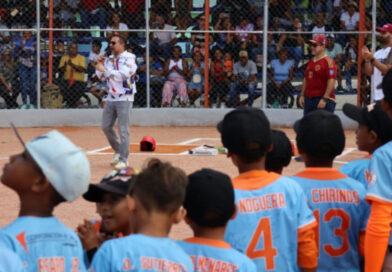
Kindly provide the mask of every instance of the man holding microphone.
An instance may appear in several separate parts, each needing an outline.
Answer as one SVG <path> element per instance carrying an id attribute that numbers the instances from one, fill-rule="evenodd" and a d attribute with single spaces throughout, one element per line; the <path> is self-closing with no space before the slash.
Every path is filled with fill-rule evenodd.
<path id="1" fill-rule="evenodd" d="M 118 35 L 113 35 L 109 44 L 112 54 L 106 59 L 103 55 L 97 59 L 96 72 L 99 79 L 107 81 L 106 86 L 108 94 L 107 100 L 103 112 L 102 122 L 101 126 L 109 142 L 115 153 L 112 159 L 111 164 L 117 171 L 129 165 L 127 161 L 129 153 L 130 135 L 129 136 L 130 118 L 130 112 L 136 91 L 136 86 L 134 78 L 137 67 L 134 54 L 130 53 L 125 50 L 126 42 L 122 36 Z M 118 118 L 118 127 L 120 142 L 113 127 L 115 122 Z"/>

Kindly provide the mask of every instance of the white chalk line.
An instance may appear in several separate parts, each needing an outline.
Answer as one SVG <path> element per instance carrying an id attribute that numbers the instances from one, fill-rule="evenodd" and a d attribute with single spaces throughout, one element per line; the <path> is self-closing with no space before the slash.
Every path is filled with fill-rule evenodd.
<path id="1" fill-rule="evenodd" d="M 210 141 L 218 141 L 221 139 L 219 138 L 191 138 L 193 139 L 186 140 L 182 142 L 175 144 L 178 145 L 186 145 L 191 144 L 196 142 L 205 140 Z"/>
<path id="2" fill-rule="evenodd" d="M 336 157 L 336 159 L 340 158 L 349 154 L 352 152 L 357 150 L 357 148 L 346 148 L 340 155 Z"/>

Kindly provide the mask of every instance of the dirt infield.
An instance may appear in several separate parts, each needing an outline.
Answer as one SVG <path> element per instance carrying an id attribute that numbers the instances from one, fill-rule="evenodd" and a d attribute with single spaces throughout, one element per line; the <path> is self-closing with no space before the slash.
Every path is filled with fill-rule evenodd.
<path id="1" fill-rule="evenodd" d="M 152 157 L 156 157 L 171 163 L 183 169 L 187 174 L 204 167 L 208 167 L 224 172 L 233 177 L 237 175 L 236 169 L 225 155 L 209 156 L 195 156 L 186 154 L 188 149 L 205 144 L 220 146 L 220 137 L 215 127 L 131 127 L 131 142 L 129 163 L 137 169 L 141 169 L 145 161 Z M 91 182 L 96 183 L 112 170 L 109 164 L 112 154 L 105 137 L 98 127 L 64 127 L 56 129 L 63 133 L 87 152 L 91 167 L 92 177 Z M 55 215 L 69 227 L 74 228 L 86 218 L 90 219 L 97 218 L 95 211 L 95 205 L 80 198 L 73 203 L 65 203 L 56 208 Z M 0 184 L 0 205 L 2 212 L 0 219 L 0 228 L 16 218 L 19 206 L 17 194 Z M 0 128 L 0 169 L 7 163 L 9 156 L 24 150 L 9 128 Z M 346 148 L 343 154 L 336 159 L 334 167 L 338 168 L 344 163 L 364 156 L 365 154 L 356 150 L 354 131 L 346 131 Z M 157 152 L 139 153 L 138 143 L 144 135 L 149 135 L 155 138 L 157 145 Z M 45 132 L 52 130 L 52 128 L 19 128 L 20 133 L 25 142 Z M 171 238 L 182 239 L 190 236 L 192 231 L 182 222 L 172 229 Z M 305 168 L 303 164 L 293 160 L 283 173 L 288 176 L 292 175 Z M 291 140 L 295 140 L 295 135 L 292 129 L 283 129 Z"/>

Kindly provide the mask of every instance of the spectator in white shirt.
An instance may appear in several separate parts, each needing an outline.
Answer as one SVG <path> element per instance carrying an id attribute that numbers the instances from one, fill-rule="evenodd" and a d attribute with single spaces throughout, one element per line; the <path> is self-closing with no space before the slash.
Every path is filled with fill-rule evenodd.
<path id="1" fill-rule="evenodd" d="M 323 12 L 318 12 L 316 16 L 315 23 L 311 31 L 312 31 L 312 34 L 313 40 L 317 34 L 321 34 L 325 36 L 325 32 L 328 31 L 330 31 L 329 27 L 325 25 L 325 16 Z"/>
<path id="2" fill-rule="evenodd" d="M 169 59 L 173 50 L 174 45 L 177 43 L 177 39 L 176 34 L 172 25 L 165 24 L 165 20 L 163 15 L 158 14 L 155 16 L 155 20 L 152 24 L 151 28 L 152 30 L 150 39 L 152 40 L 151 46 L 150 50 L 151 50 L 153 56 L 158 57 L 162 57 L 166 59 Z M 165 30 L 161 32 L 159 30 Z"/>
<path id="3" fill-rule="evenodd" d="M 374 101 L 382 100 L 384 96 L 381 84 L 384 76 L 392 67 L 392 58 L 391 54 L 392 40 L 392 24 L 387 24 L 382 27 L 377 27 L 377 29 L 380 33 L 377 38 L 380 42 L 381 48 L 374 53 L 373 51 L 369 51 L 368 47 L 363 47 L 362 51 L 362 55 L 364 59 L 365 63 L 365 73 L 369 76 L 373 75 Z"/>
<path id="4" fill-rule="evenodd" d="M 346 31 L 357 30 L 358 28 L 359 18 L 359 14 L 356 10 L 357 8 L 357 4 L 354 2 L 349 2 L 347 11 L 343 13 L 342 14 L 340 18 L 341 24 L 341 29 L 342 31 Z"/>
<path id="5" fill-rule="evenodd" d="M 109 30 L 106 34 L 108 40 L 110 40 L 114 33 L 113 34 L 113 30 L 122 30 L 115 33 L 117 33 L 122 36 L 123 36 L 126 41 L 127 41 L 129 34 L 128 32 L 124 32 L 124 30 L 128 30 L 128 26 L 124 23 L 121 22 L 121 18 L 119 14 L 120 13 L 113 13 L 112 17 L 112 21 L 110 25 L 108 25 L 106 29 Z"/>

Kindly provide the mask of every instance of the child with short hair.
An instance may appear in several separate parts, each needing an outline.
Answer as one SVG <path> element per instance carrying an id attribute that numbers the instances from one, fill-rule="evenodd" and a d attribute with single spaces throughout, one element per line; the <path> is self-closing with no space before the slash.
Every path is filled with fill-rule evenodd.
<path id="1" fill-rule="evenodd" d="M 292 177 L 303 189 L 308 200 L 308 204 L 313 211 L 319 224 L 316 234 L 319 248 L 318 271 L 360 271 L 360 254 L 363 255 L 365 231 L 369 213 L 369 207 L 365 200 L 366 190 L 363 185 L 333 168 L 333 159 L 343 151 L 345 144 L 345 136 L 341 121 L 338 116 L 324 110 L 317 110 L 306 115 L 294 124 L 294 128 L 297 134 L 296 138 L 298 150 L 305 163 L 306 169 Z"/>
<path id="2" fill-rule="evenodd" d="M 314 233 L 317 223 L 307 204 L 304 192 L 293 180 L 265 170 L 265 161 L 266 153 L 271 150 L 271 133 L 269 121 L 262 110 L 249 107 L 239 107 L 225 115 L 224 119 L 217 126 L 223 144 L 228 150 L 228 156 L 241 174 L 232 180 L 235 191 L 235 202 L 238 209 L 235 218 L 228 223 L 224 239 L 236 249 L 247 254 L 255 263 L 258 271 L 272 270 L 277 271 L 315 271 L 317 264 L 317 249 Z"/>
<path id="3" fill-rule="evenodd" d="M 266 170 L 270 172 L 274 172 L 278 174 L 282 174 L 283 168 L 288 166 L 290 162 L 293 155 L 293 150 L 292 145 L 290 141 L 284 132 L 279 130 L 271 130 L 271 137 L 273 148 L 270 152 L 267 153 L 266 157 L 265 166 Z"/>
<path id="4" fill-rule="evenodd" d="M 114 238 L 126 236 L 132 234 L 131 223 L 128 217 L 129 213 L 126 198 L 129 188 L 134 176 L 135 170 L 129 166 L 118 171 L 115 171 L 102 179 L 100 183 L 96 184 L 90 184 L 89 189 L 83 196 L 85 200 L 96 203 L 97 207 L 97 212 L 100 216 L 102 220 L 96 220 L 92 221 L 86 220 L 76 228 L 83 247 L 86 251 L 88 264 L 92 261 L 93 257 L 98 249 L 104 241 Z"/>
<path id="5" fill-rule="evenodd" d="M 391 168 L 392 162 L 392 141 L 389 141 L 374 152 L 369 164 L 369 170 L 367 175 L 368 187 L 366 198 L 371 206 L 371 211 L 366 231 L 365 252 L 365 271 L 378 271 L 382 270 L 386 271 L 391 270 L 392 264 L 392 244 L 391 233 L 392 211 L 392 190 L 391 192 L 392 174 Z M 391 69 L 383 76 L 382 86 L 384 97 L 381 103 L 382 109 L 392 120 L 392 69 Z"/>
<path id="6" fill-rule="evenodd" d="M 366 177 L 366 172 L 368 168 L 371 156 L 375 150 L 392 140 L 392 121 L 385 112 L 381 109 L 381 101 L 375 103 L 363 108 L 347 103 L 343 106 L 343 113 L 348 117 L 358 122 L 358 127 L 356 130 L 356 143 L 359 151 L 365 151 L 369 153 L 366 157 L 347 163 L 340 168 L 341 172 L 354 179 L 359 181 L 367 188 L 368 184 Z"/>
<path id="7" fill-rule="evenodd" d="M 225 265 L 227 271 L 256 272 L 256 265 L 245 255 L 232 248 L 229 244 L 224 241 L 224 236 L 227 224 L 235 214 L 234 193 L 233 187 L 229 176 L 220 172 L 209 169 L 203 169 L 193 173 L 188 176 L 188 184 L 184 204 L 187 214 L 184 221 L 192 228 L 195 237 L 190 238 L 178 242 L 187 254 L 190 255 L 194 264 L 195 271 L 217 271 Z"/>
<path id="8" fill-rule="evenodd" d="M 13 222 L 0 230 L 0 245 L 1 245 L 16 253 L 25 264 L 27 271 L 86 271 L 83 261 L 83 250 L 80 241 L 75 232 L 63 225 L 53 214 L 54 208 L 59 204 L 66 201 L 71 202 L 87 191 L 90 178 L 90 168 L 89 163 L 83 151 L 58 131 L 52 131 L 36 138 L 25 144 L 20 137 L 15 128 L 14 130 L 25 149 L 22 153 L 10 157 L 9 163 L 5 165 L 1 179 L 2 183 L 16 192 L 21 200 L 19 217 Z"/>
<path id="9" fill-rule="evenodd" d="M 178 223 L 183 219 L 185 211 L 181 208 L 185 197 L 185 193 L 187 182 L 187 177 L 181 169 L 174 167 L 169 162 L 162 162 L 157 159 L 153 159 L 148 162 L 147 167 L 140 172 L 134 179 L 130 187 L 129 193 L 127 197 L 129 212 L 129 217 L 132 224 L 132 229 L 135 234 L 125 237 L 106 241 L 98 250 L 93 259 L 91 267 L 91 271 L 126 271 L 130 270 L 145 271 L 193 271 L 193 265 L 189 256 L 185 254 L 181 247 L 169 238 L 168 235 L 173 224 Z"/>

